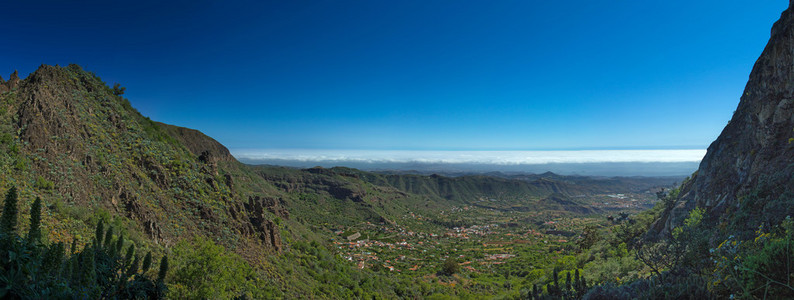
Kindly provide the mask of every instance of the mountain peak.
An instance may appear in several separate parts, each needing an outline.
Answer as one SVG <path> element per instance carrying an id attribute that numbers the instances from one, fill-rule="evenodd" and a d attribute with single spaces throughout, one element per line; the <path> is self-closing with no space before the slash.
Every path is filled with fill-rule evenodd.
<path id="1" fill-rule="evenodd" d="M 710 146 L 691 182 L 684 184 L 676 205 L 665 219 L 665 231 L 668 231 L 686 217 L 688 211 L 696 207 L 705 208 L 712 217 L 728 218 L 732 212 L 740 208 L 740 199 L 762 192 L 751 213 L 765 218 L 767 222 L 777 222 L 786 215 L 794 213 L 791 208 L 780 210 L 769 204 L 782 195 L 794 192 L 794 126 L 794 52 L 794 13 L 788 8 L 773 26 L 768 44 L 754 66 L 735 113 L 720 135 Z"/>

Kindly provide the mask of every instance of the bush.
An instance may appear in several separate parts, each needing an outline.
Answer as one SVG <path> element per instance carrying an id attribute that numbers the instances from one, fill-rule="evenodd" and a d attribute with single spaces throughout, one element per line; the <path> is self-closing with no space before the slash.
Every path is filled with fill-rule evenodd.
<path id="1" fill-rule="evenodd" d="M 450 276 L 460 271 L 460 267 L 458 263 L 453 257 L 449 257 L 443 262 L 441 273 L 445 274 Z"/>
<path id="2" fill-rule="evenodd" d="M 185 240 L 180 241 L 173 249 L 175 260 L 175 270 L 172 275 L 172 280 L 173 285 L 169 292 L 169 296 L 173 298 L 198 299 L 229 299 L 237 297 L 262 298 L 262 291 L 261 284 L 256 273 L 242 258 L 235 254 L 227 252 L 226 249 L 208 239 L 197 237 L 192 243 Z"/>
<path id="3" fill-rule="evenodd" d="M 120 83 L 115 83 L 113 87 L 113 94 L 117 96 L 123 95 L 125 93 L 126 87 L 121 87 Z"/>
<path id="4" fill-rule="evenodd" d="M 40 189 L 46 190 L 50 190 L 54 188 L 54 184 L 53 182 L 48 180 L 41 176 L 38 176 L 35 183 L 35 186 Z"/>

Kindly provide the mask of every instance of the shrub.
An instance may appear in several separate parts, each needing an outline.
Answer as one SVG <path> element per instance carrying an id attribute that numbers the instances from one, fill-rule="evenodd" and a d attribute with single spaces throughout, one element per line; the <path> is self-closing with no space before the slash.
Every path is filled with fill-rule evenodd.
<path id="1" fill-rule="evenodd" d="M 121 83 L 115 83 L 113 87 L 113 94 L 117 96 L 123 95 L 125 93 L 126 89 L 126 87 L 123 87 L 119 84 Z"/>
<path id="2" fill-rule="evenodd" d="M 50 190 L 54 188 L 54 184 L 53 182 L 48 180 L 41 176 L 38 176 L 35 183 L 35 186 L 40 189 L 46 190 Z"/>
<path id="3" fill-rule="evenodd" d="M 445 274 L 450 276 L 460 271 L 460 267 L 458 263 L 453 257 L 449 257 L 443 262 L 441 273 Z"/>
<path id="4" fill-rule="evenodd" d="M 228 299 L 238 297 L 261 298 L 258 277 L 254 271 L 242 258 L 235 254 L 227 252 L 225 248 L 205 238 L 197 237 L 192 243 L 186 240 L 182 240 L 174 247 L 175 269 L 171 277 L 173 285 L 168 296 L 175 298 L 198 299 Z"/>

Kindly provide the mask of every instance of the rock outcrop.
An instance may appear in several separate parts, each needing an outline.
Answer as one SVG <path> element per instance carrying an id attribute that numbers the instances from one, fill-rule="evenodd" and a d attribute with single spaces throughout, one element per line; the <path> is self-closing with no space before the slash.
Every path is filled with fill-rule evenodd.
<path id="1" fill-rule="evenodd" d="M 18 71 L 15 70 L 10 76 L 9 80 L 8 81 L 4 81 L 2 77 L 0 77 L 0 93 L 12 90 L 19 87 L 20 82 L 20 78 L 18 76 Z"/>
<path id="2" fill-rule="evenodd" d="M 155 122 L 158 126 L 167 132 L 168 134 L 176 139 L 190 151 L 195 155 L 203 158 L 203 162 L 208 163 L 216 163 L 219 161 L 233 161 L 235 160 L 228 149 L 214 139 L 197 130 L 188 128 L 171 125 L 159 122 Z"/>
<path id="3" fill-rule="evenodd" d="M 673 208 L 667 211 L 656 228 L 667 232 L 676 225 L 695 207 L 702 207 L 715 219 L 725 221 L 735 217 L 731 214 L 739 210 L 752 212 L 763 218 L 763 222 L 774 223 L 787 214 L 794 213 L 792 206 L 778 207 L 770 203 L 780 203 L 781 199 L 794 194 L 794 128 L 794 13 L 790 6 L 773 26 L 769 42 L 754 66 L 735 113 L 718 138 L 709 146 L 708 151 L 691 181 L 683 185 L 680 195 Z"/>
<path id="4" fill-rule="evenodd" d="M 253 227 L 254 231 L 266 246 L 277 251 L 281 251 L 283 246 L 281 241 L 280 230 L 277 224 L 268 218 L 264 211 L 268 210 L 280 217 L 287 218 L 288 214 L 280 204 L 280 200 L 269 198 L 262 198 L 258 196 L 253 196 L 249 198 L 248 203 L 244 204 L 245 208 L 248 212 L 250 222 Z"/>

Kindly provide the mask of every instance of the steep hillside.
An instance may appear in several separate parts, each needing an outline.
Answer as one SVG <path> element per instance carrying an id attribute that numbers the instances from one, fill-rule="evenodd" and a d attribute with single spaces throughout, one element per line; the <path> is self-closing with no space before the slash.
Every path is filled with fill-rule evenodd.
<path id="1" fill-rule="evenodd" d="M 311 186 L 299 186 L 303 190 L 312 189 L 312 199 L 332 203 L 321 207 L 306 205 L 306 197 L 283 189 L 277 181 L 270 182 L 253 169 L 236 161 L 225 147 L 198 131 L 154 122 L 142 116 L 121 95 L 121 90 L 108 87 L 100 78 L 76 65 L 65 67 L 43 65 L 21 81 L 14 72 L 8 81 L 0 81 L 0 186 L 4 191 L 12 185 L 17 187 L 24 207 L 38 195 L 42 198 L 44 206 L 42 219 L 44 239 L 51 243 L 77 244 L 80 248 L 92 242 L 94 228 L 101 219 L 110 224 L 139 248 L 152 250 L 159 256 L 171 253 L 178 263 L 195 254 L 176 249 L 187 249 L 180 241 L 197 240 L 198 245 L 206 245 L 207 239 L 244 258 L 262 277 L 249 277 L 249 294 L 294 297 L 308 293 L 324 297 L 345 297 L 352 289 L 335 289 L 339 282 L 324 280 L 332 272 L 340 279 L 377 277 L 343 265 L 315 241 L 324 239 L 306 226 L 318 220 L 316 212 L 332 207 L 344 208 L 352 221 L 379 220 L 390 212 L 368 202 L 404 194 L 393 190 L 373 192 L 365 182 L 338 182 L 322 179 Z M 384 279 L 365 284 L 372 294 L 394 295 L 394 282 Z M 358 199 L 338 192 L 352 190 L 372 195 Z M 301 264 L 307 260 L 321 262 L 330 269 L 318 272 L 315 264 Z M 296 215 L 305 222 L 298 222 L 290 214 L 289 210 L 301 210 Z M 310 172 L 299 172 L 298 177 L 309 178 Z M 324 195 L 315 190 L 331 190 Z M 349 198 L 354 205 L 345 205 Z M 246 286 L 242 281 L 235 286 Z M 289 249 L 296 244 L 299 249 Z"/>
<path id="2" fill-rule="evenodd" d="M 666 213 L 657 228 L 672 229 L 693 207 L 704 207 L 711 216 L 739 224 L 738 216 L 747 221 L 747 228 L 757 227 L 760 223 L 777 224 L 786 216 L 794 213 L 794 208 L 791 204 L 794 199 L 794 14 L 790 7 L 773 26 L 768 44 L 755 64 L 734 115 L 717 139 L 712 143 L 692 180 L 684 186 L 674 208 Z"/>
<path id="3" fill-rule="evenodd" d="M 227 245 L 279 250 L 279 233 L 269 221 L 275 216 L 255 205 L 243 205 L 248 198 L 267 189 L 266 185 L 251 185 L 237 189 L 228 173 L 241 168 L 222 145 L 196 131 L 158 124 L 143 117 L 124 99 L 97 77 L 75 65 L 66 67 L 42 66 L 21 82 L 15 75 L 4 86 L 7 91 L 2 94 L 2 124 L 4 171 L 0 178 L 3 185 L 14 183 L 20 187 L 22 194 L 41 194 L 51 206 L 56 202 L 75 207 L 85 207 L 107 211 L 111 215 L 121 215 L 133 221 L 133 227 L 158 244 L 171 245 L 181 237 L 197 234 L 217 234 Z M 232 236 L 238 233 L 251 237 L 250 241 Z M 64 228 L 62 236 L 68 237 L 68 232 L 81 228 Z M 72 227 L 90 225 L 69 222 Z"/>
<path id="4" fill-rule="evenodd" d="M 577 202 L 572 200 L 568 197 L 564 195 L 558 193 L 554 193 L 542 199 L 538 202 L 538 206 L 548 210 L 565 211 L 571 212 L 579 214 L 591 214 L 597 212 L 598 210 L 583 204 Z"/>

